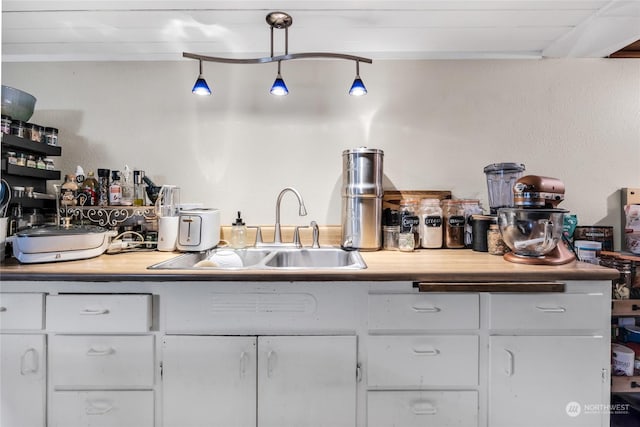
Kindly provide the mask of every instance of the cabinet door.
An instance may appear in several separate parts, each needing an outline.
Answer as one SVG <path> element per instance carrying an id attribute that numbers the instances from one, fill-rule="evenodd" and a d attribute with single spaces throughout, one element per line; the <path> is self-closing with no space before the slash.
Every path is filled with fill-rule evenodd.
<path id="1" fill-rule="evenodd" d="M 279 336 L 277 337 L 258 337 L 258 427 L 354 427 L 356 420 L 356 336 Z"/>
<path id="2" fill-rule="evenodd" d="M 605 355 L 602 350 L 608 345 L 604 337 L 586 336 L 492 336 L 490 340 L 490 365 L 489 426 L 494 427 L 526 427 L 555 426 L 559 427 L 582 426 L 601 426 L 603 417 L 601 408 L 609 401 L 605 401 L 605 381 L 603 377 L 603 369 L 607 369 Z"/>
<path id="3" fill-rule="evenodd" d="M 45 373 L 46 362 L 45 355 L 45 335 L 15 335 L 1 334 L 0 342 L 0 426 L 21 426 L 36 427 L 45 425 L 45 398 L 46 394 Z"/>
<path id="4" fill-rule="evenodd" d="M 195 427 L 214 426 L 237 427 L 256 427 L 256 337 L 182 336 L 164 336 L 163 341 L 163 393 L 162 402 L 164 427 Z"/>

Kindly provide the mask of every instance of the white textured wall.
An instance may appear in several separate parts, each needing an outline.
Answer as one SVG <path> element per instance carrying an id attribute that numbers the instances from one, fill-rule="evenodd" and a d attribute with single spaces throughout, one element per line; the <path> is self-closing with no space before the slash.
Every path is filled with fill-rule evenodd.
<path id="1" fill-rule="evenodd" d="M 197 73 L 197 62 L 4 63 L 1 83 L 26 90 L 39 98 L 32 122 L 59 127 L 63 156 L 56 166 L 69 173 L 79 164 L 89 171 L 97 168 L 122 169 L 125 163 L 144 170 L 159 184 L 170 183 L 182 186 L 182 199 L 222 209 L 224 223 L 231 223 L 236 210 L 242 210 L 248 224 L 272 224 L 276 197 L 281 188 L 292 185 L 304 195 L 310 216 L 298 219 L 291 194 L 283 202 L 283 223 L 302 224 L 312 219 L 328 224 L 340 224 L 341 153 L 345 149 L 364 145 L 385 150 L 386 187 L 401 189 L 450 189 L 456 197 L 478 197 L 487 207 L 484 165 L 495 162 L 512 161 L 526 163 L 527 173 L 558 177 L 567 184 L 565 207 L 578 215 L 581 225 L 619 225 L 619 187 L 640 187 L 640 60 L 382 61 L 361 65 L 361 73 L 370 95 L 357 99 L 346 94 L 355 70 L 352 63 L 337 61 L 292 61 L 283 64 L 283 75 L 290 89 L 289 97 L 277 98 L 267 94 L 275 75 L 275 65 L 234 65 L 205 63 L 205 75 L 216 94 L 211 97 L 196 97 L 189 92 Z"/>

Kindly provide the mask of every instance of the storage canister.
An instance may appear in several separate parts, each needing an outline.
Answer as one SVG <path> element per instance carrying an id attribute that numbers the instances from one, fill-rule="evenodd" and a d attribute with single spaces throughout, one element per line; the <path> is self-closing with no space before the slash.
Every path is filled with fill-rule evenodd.
<path id="1" fill-rule="evenodd" d="M 444 200 L 442 205 L 445 228 L 444 237 L 444 248 L 457 249 L 465 247 L 464 236 L 464 227 L 465 223 L 464 208 L 464 203 L 460 200 Z"/>
<path id="2" fill-rule="evenodd" d="M 420 235 L 419 228 L 420 224 L 419 209 L 419 199 L 402 199 L 399 206 L 400 226 L 400 240 L 402 240 L 403 234 L 406 234 L 405 241 L 408 235 L 409 234 L 413 234 L 414 242 L 412 250 L 420 247 Z M 400 250 L 402 250 L 402 246 L 400 243 Z"/>
<path id="3" fill-rule="evenodd" d="M 11 125 L 11 134 L 23 138 L 25 137 L 25 122 L 24 122 L 20 120 L 12 120 Z"/>
<path id="4" fill-rule="evenodd" d="M 471 215 L 472 239 L 472 249 L 475 251 L 484 252 L 488 252 L 488 232 L 491 224 L 497 224 L 497 217 L 493 216 L 478 214 Z"/>
<path id="5" fill-rule="evenodd" d="M 443 214 L 439 199 L 422 199 L 420 203 L 420 229 L 421 245 L 423 248 L 434 249 L 442 247 L 443 239 Z"/>

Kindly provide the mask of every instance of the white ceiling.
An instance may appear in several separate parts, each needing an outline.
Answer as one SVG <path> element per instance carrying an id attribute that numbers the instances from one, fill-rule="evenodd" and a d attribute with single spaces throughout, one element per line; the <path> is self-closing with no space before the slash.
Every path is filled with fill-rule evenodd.
<path id="1" fill-rule="evenodd" d="M 424 0 L 420 1 L 386 0 L 353 1 L 337 0 L 260 1 L 256 0 L 127 0 L 2 0 L 2 61 L 165 60 L 180 60 L 184 51 L 215 56 L 244 58 L 269 56 L 269 28 L 264 19 L 268 11 L 283 10 L 293 16 L 293 25 L 289 31 L 289 53 L 324 51 L 354 54 L 373 58 L 412 59 L 581 57 L 604 57 L 640 38 L 640 0 Z M 283 31 L 276 30 L 276 55 L 283 52 Z"/>

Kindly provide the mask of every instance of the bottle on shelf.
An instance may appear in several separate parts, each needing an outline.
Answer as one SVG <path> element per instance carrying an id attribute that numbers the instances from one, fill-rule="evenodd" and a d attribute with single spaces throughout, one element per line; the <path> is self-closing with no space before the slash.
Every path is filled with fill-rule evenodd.
<path id="1" fill-rule="evenodd" d="M 98 205 L 103 207 L 109 205 L 109 188 L 110 184 L 109 181 L 110 169 L 97 169 L 98 177 Z"/>
<path id="2" fill-rule="evenodd" d="M 87 199 L 85 203 L 86 206 L 98 206 L 98 182 L 96 179 L 93 171 L 90 171 L 84 181 L 83 180 L 82 189 L 83 193 L 86 195 Z"/>
<path id="3" fill-rule="evenodd" d="M 77 201 L 76 197 L 78 189 L 78 186 L 76 182 L 76 176 L 72 174 L 67 174 L 69 175 L 65 175 L 65 180 L 61 187 L 61 192 L 60 196 L 61 198 L 61 204 L 65 206 L 77 206 Z"/>
<path id="4" fill-rule="evenodd" d="M 125 169 L 124 174 L 121 178 L 121 191 L 122 195 L 121 200 L 121 205 L 128 206 L 132 206 L 134 197 L 134 189 L 130 174 L 131 171 L 127 165 L 125 165 Z"/>
<path id="5" fill-rule="evenodd" d="M 134 194 L 133 201 L 133 206 L 142 206 L 146 205 L 145 196 L 146 198 L 145 191 L 145 187 L 146 185 L 143 179 L 145 175 L 144 171 L 138 170 L 134 170 L 133 175 Z"/>
<path id="6" fill-rule="evenodd" d="M 120 178 L 120 171 L 114 170 L 111 177 L 112 181 L 111 185 L 109 187 L 109 204 L 113 206 L 118 206 L 122 205 L 122 188 Z"/>

